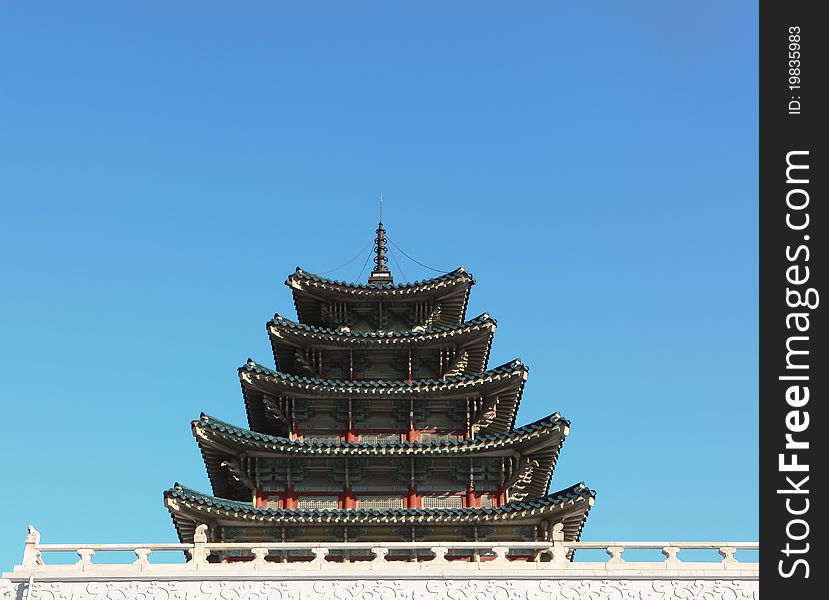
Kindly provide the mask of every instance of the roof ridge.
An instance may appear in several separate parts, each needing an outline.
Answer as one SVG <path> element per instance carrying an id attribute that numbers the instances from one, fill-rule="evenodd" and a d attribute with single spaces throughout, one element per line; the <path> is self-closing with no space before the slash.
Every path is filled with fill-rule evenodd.
<path id="1" fill-rule="evenodd" d="M 243 437 L 271 443 L 287 445 L 298 447 L 359 448 L 386 447 L 414 448 L 433 447 L 471 447 L 477 444 L 482 444 L 515 438 L 545 428 L 545 426 L 570 425 L 569 421 L 561 417 L 560 413 L 556 412 L 536 421 L 502 433 L 481 435 L 471 439 L 437 440 L 426 442 L 413 442 L 407 441 L 374 443 L 335 441 L 302 441 L 255 431 L 241 427 L 206 414 L 202 412 L 199 419 L 192 421 L 192 425 L 203 424 L 215 430 L 223 431 L 231 434 L 235 433 Z"/>
<path id="2" fill-rule="evenodd" d="M 363 509 L 278 509 L 254 507 L 250 502 L 221 498 L 202 493 L 176 482 L 174 486 L 164 491 L 164 498 L 173 496 L 204 504 L 209 504 L 231 510 L 264 514 L 295 514 L 299 513 L 310 514 L 375 514 L 389 512 L 417 515 L 462 514 L 472 514 L 498 512 L 510 512 L 536 509 L 541 507 L 559 504 L 577 497 L 588 498 L 595 498 L 597 493 L 581 482 L 556 492 L 535 498 L 508 502 L 498 507 L 426 508 Z"/>
<path id="3" fill-rule="evenodd" d="M 417 331 L 411 329 L 398 331 L 381 332 L 369 331 L 346 331 L 302 323 L 276 313 L 273 318 L 267 322 L 266 326 L 281 324 L 296 329 L 300 329 L 319 333 L 349 337 L 379 337 L 377 338 L 420 336 L 432 333 L 440 333 L 460 330 L 484 324 L 491 323 L 497 326 L 497 320 L 485 312 L 480 315 L 458 324 L 437 326 Z"/>
<path id="4" fill-rule="evenodd" d="M 290 286 L 290 282 L 292 278 L 300 278 L 336 286 L 372 290 L 391 290 L 408 289 L 420 287 L 454 278 L 469 278 L 474 284 L 475 280 L 473 275 L 463 266 L 435 277 L 416 281 L 396 284 L 386 283 L 369 283 L 349 282 L 327 278 L 309 271 L 303 269 L 297 265 L 295 272 L 288 276 L 286 284 Z"/>
<path id="5" fill-rule="evenodd" d="M 572 422 L 562 417 L 558 411 L 547 416 L 519 427 L 508 430 L 505 434 L 486 434 L 476 437 L 475 440 L 487 441 L 490 439 L 499 439 L 504 435 L 508 433 L 519 434 L 536 430 L 545 425 L 565 424 L 569 427 Z"/>
<path id="6" fill-rule="evenodd" d="M 351 381 L 343 379 L 325 379 L 300 375 L 295 375 L 272 369 L 256 362 L 252 358 L 248 358 L 245 364 L 237 369 L 240 374 L 244 371 L 262 373 L 286 380 L 319 385 L 334 384 L 340 383 L 344 386 L 357 387 L 414 387 L 415 383 L 419 385 L 442 385 L 465 381 L 470 381 L 504 373 L 523 371 L 528 373 L 529 369 L 519 358 L 479 373 L 465 374 L 440 379 L 436 378 L 428 378 L 414 379 L 412 384 L 405 380 L 389 379 L 363 380 Z"/>

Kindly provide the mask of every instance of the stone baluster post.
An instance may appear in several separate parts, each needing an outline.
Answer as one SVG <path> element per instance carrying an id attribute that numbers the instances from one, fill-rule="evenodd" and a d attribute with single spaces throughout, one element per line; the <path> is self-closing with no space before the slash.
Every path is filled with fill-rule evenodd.
<path id="1" fill-rule="evenodd" d="M 450 562 L 445 558 L 450 548 L 443 546 L 430 547 L 431 551 L 434 555 L 433 563 L 445 563 Z"/>
<path id="2" fill-rule="evenodd" d="M 552 529 L 552 537 L 553 545 L 550 550 L 551 556 L 551 562 L 559 566 L 565 566 L 570 565 L 567 556 L 567 548 L 564 542 L 564 527 L 563 523 L 556 523 Z"/>
<path id="3" fill-rule="evenodd" d="M 491 549 L 495 555 L 494 563 L 509 563 L 507 556 L 510 550 L 510 548 L 503 546 L 496 546 Z"/>
<path id="4" fill-rule="evenodd" d="M 325 565 L 326 561 L 325 557 L 329 554 L 329 549 L 322 547 L 316 547 L 311 549 L 311 551 L 315 557 L 310 563 L 318 565 L 321 570 Z"/>
<path id="5" fill-rule="evenodd" d="M 146 568 L 150 566 L 149 560 L 149 556 L 152 554 L 152 550 L 148 548 L 135 548 L 134 552 L 136 556 L 136 559 L 133 564 L 140 570 L 144 570 Z"/>
<path id="6" fill-rule="evenodd" d="M 42 557 L 38 546 L 40 543 L 40 533 L 31 525 L 29 525 L 25 541 L 24 552 L 22 566 L 27 567 L 32 567 L 36 565 L 43 565 Z"/>
<path id="7" fill-rule="evenodd" d="M 390 549 L 383 547 L 372 547 L 371 551 L 374 555 L 373 562 L 383 563 L 388 562 L 386 557 Z"/>
<path id="8" fill-rule="evenodd" d="M 736 564 L 739 562 L 733 557 L 736 551 L 736 547 L 727 546 L 721 547 L 718 551 L 719 555 L 723 558 L 722 563 L 725 565 Z"/>
<path id="9" fill-rule="evenodd" d="M 608 561 L 609 564 L 617 564 L 626 562 L 621 556 L 625 549 L 623 546 L 611 546 L 606 549 L 606 553 L 611 557 Z"/>
<path id="10" fill-rule="evenodd" d="M 88 548 L 78 548 L 76 551 L 79 557 L 78 563 L 76 563 L 80 570 L 85 570 L 92 565 L 92 559 L 95 554 L 95 550 Z"/>
<path id="11" fill-rule="evenodd" d="M 208 527 L 204 524 L 201 524 L 196 527 L 194 535 L 194 544 L 193 549 L 189 551 L 190 559 L 188 562 L 193 564 L 197 568 L 201 565 L 207 564 L 207 559 L 210 553 L 210 551 L 207 545 L 207 531 Z"/>
<path id="12" fill-rule="evenodd" d="M 680 551 L 680 548 L 675 546 L 667 546 L 662 549 L 662 553 L 666 558 L 665 563 L 669 565 L 676 564 L 682 562 L 677 556 Z"/>
<path id="13" fill-rule="evenodd" d="M 256 569 L 263 568 L 267 566 L 266 558 L 270 551 L 266 548 L 259 547 L 251 548 L 251 552 L 255 558 L 252 562 L 253 568 Z"/>

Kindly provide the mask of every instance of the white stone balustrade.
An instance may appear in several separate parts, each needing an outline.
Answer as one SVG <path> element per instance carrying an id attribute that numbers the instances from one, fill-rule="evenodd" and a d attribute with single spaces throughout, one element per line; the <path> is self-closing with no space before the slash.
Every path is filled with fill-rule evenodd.
<path id="1" fill-rule="evenodd" d="M 329 598 L 336 592 L 345 597 L 375 598 L 490 597 L 477 594 L 485 581 L 517 598 L 555 598 L 568 592 L 572 598 L 611 597 L 614 589 L 643 598 L 717 597 L 724 595 L 741 600 L 757 598 L 758 562 L 741 562 L 735 554 L 759 550 L 757 542 L 566 542 L 555 529 L 552 542 L 486 542 L 208 543 L 204 530 L 197 532 L 195 543 L 125 544 L 42 544 L 38 532 L 31 527 L 25 543 L 22 563 L 0 579 L 0 600 L 66 597 L 79 598 L 108 598 L 89 591 L 106 582 L 106 590 L 120 589 L 113 597 L 136 598 L 151 596 L 189 598 L 221 598 L 209 591 L 239 587 L 261 598 Z M 109 552 L 133 552 L 135 561 L 117 565 L 94 559 Z M 621 555 L 628 550 L 649 550 L 654 557 L 662 553 L 665 560 L 637 561 Z M 602 550 L 609 559 L 584 561 L 567 558 L 581 550 Z M 78 561 L 67 565 L 47 560 L 54 553 L 77 553 Z M 158 554 L 171 551 L 187 555 L 187 562 L 165 561 Z M 722 559 L 702 562 L 693 559 L 694 552 L 704 550 Z M 365 591 L 377 590 L 376 596 Z"/>
<path id="2" fill-rule="evenodd" d="M 456 569 L 485 569 L 497 565 L 499 569 L 507 565 L 515 569 L 578 569 L 585 565 L 603 564 L 609 567 L 637 569 L 637 565 L 655 563 L 629 562 L 620 557 L 625 550 L 658 550 L 667 558 L 660 562 L 666 566 L 697 568 L 702 564 L 709 568 L 715 564 L 722 568 L 753 568 L 754 562 L 739 562 L 734 555 L 738 550 L 759 550 L 758 542 L 601 542 L 591 541 L 569 542 L 558 540 L 551 542 L 446 542 L 436 546 L 434 542 L 347 542 L 313 543 L 220 543 L 201 541 L 190 543 L 131 544 L 41 544 L 39 533 L 32 529 L 26 538 L 22 564 L 14 569 L 46 572 L 57 569 L 61 571 L 116 567 L 120 570 L 168 567 L 180 570 L 267 568 L 289 570 L 313 568 L 335 568 L 354 569 L 362 565 L 381 564 L 383 568 L 420 570 L 436 563 Z M 97 552 L 133 552 L 137 559 L 129 565 L 98 565 L 93 561 Z M 715 563 L 683 562 L 678 557 L 679 551 L 714 550 L 723 558 Z M 605 550 L 610 560 L 595 563 L 567 560 L 568 553 L 579 550 Z M 182 551 L 190 557 L 186 564 L 150 562 L 152 553 Z M 44 559 L 45 554 L 75 552 L 80 559 L 72 565 L 48 564 Z M 406 551 L 411 552 L 429 550 L 432 558 L 419 553 L 420 561 L 392 560 L 388 556 L 391 551 Z M 365 550 L 367 559 L 351 562 L 343 560 L 343 552 Z M 216 559 L 226 552 L 233 552 L 234 562 L 212 562 L 208 559 L 212 554 Z M 481 557 L 479 561 L 451 557 L 453 551 L 461 551 Z M 284 552 L 303 553 L 308 560 L 284 561 Z M 513 550 L 523 551 L 522 556 L 510 555 Z M 547 554 L 552 558 L 545 560 L 543 554 Z"/>

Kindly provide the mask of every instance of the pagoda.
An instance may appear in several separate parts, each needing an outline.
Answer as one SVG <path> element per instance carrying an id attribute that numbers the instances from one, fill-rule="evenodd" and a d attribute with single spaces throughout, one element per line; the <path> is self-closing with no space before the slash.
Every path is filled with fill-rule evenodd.
<path id="1" fill-rule="evenodd" d="M 204 414 L 191 425 L 211 482 L 212 496 L 176 484 L 163 495 L 181 542 L 192 542 L 198 526 L 212 542 L 544 541 L 552 539 L 554 527 L 569 541 L 578 540 L 596 494 L 582 483 L 548 494 L 553 469 L 571 424 L 557 413 L 518 428 L 514 423 L 529 369 L 517 359 L 493 368 L 487 365 L 497 321 L 485 314 L 466 320 L 469 293 L 476 280 L 462 267 L 429 280 L 395 285 L 387 263 L 386 233 L 381 218 L 374 245 L 374 267 L 366 283 L 349 283 L 328 279 L 297 268 L 285 281 L 293 295 L 297 321 L 278 315 L 266 324 L 276 366 L 273 370 L 250 359 L 238 370 L 248 421 L 247 429 Z"/>

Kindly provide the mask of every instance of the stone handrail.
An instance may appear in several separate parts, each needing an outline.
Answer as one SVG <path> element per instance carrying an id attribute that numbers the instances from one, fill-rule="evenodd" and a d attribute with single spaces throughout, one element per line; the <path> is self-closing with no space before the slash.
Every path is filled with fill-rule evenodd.
<path id="1" fill-rule="evenodd" d="M 759 567 L 757 562 L 738 562 L 734 553 L 747 551 L 753 561 L 758 543 L 734 542 L 567 542 L 560 528 L 554 528 L 552 541 L 524 542 L 408 542 L 228 543 L 207 541 L 206 527 L 198 526 L 192 543 L 124 544 L 41 544 L 39 533 L 31 527 L 27 536 L 22 564 L 0 577 L 0 600 L 109 599 L 134 600 L 161 599 L 220 600 L 247 598 L 290 600 L 329 600 L 334 597 L 367 600 L 441 600 L 449 597 L 470 600 L 505 598 L 524 600 L 635 598 L 642 600 L 679 600 L 691 598 L 725 598 L 757 600 L 759 592 Z M 153 554 L 167 551 L 187 554 L 187 563 L 179 555 L 166 561 Z M 59 553 L 76 553 L 79 559 L 66 565 Z M 573 560 L 575 550 L 591 551 L 588 560 Z M 134 554 L 115 565 L 111 559 L 122 559 L 121 551 Z M 647 551 L 643 560 L 629 560 L 643 550 Z M 599 550 L 607 554 L 608 559 L 592 558 Z M 698 557 L 710 562 L 693 561 L 693 551 Z M 712 549 L 719 552 L 721 560 L 714 559 Z"/>
<path id="2" fill-rule="evenodd" d="M 139 571 L 173 568 L 180 570 L 233 569 L 280 569 L 363 568 L 428 569 L 436 567 L 455 569 L 513 568 L 518 569 L 582 569 L 599 565 L 604 569 L 625 569 L 645 565 L 679 569 L 687 568 L 756 569 L 757 562 L 740 562 L 733 557 L 737 551 L 755 551 L 760 548 L 757 542 L 608 542 L 592 541 L 570 542 L 562 540 L 531 542 L 423 542 L 230 543 L 207 542 L 203 531 L 197 531 L 195 543 L 113 544 L 42 544 L 39 532 L 30 527 L 26 540 L 22 564 L 15 571 L 47 572 L 52 570 L 85 572 L 115 568 Z M 136 557 L 132 563 L 112 565 L 92 562 L 97 552 L 133 552 Z M 722 559 L 715 562 L 683 562 L 678 555 L 684 550 L 713 550 L 717 550 Z M 627 550 L 659 550 L 666 558 L 661 561 L 626 561 L 622 554 Z M 189 558 L 186 564 L 149 562 L 153 552 L 184 551 Z M 571 552 L 577 550 L 604 550 L 609 558 L 600 562 L 571 561 Z M 43 559 L 45 553 L 75 552 L 80 560 L 71 564 L 47 564 Z M 210 554 L 231 552 L 244 560 L 228 563 L 208 562 Z M 388 555 L 392 551 L 408 551 L 413 558 L 409 560 L 390 560 Z M 300 552 L 309 560 L 288 562 L 285 557 L 289 551 Z M 467 551 L 465 560 L 453 560 L 452 551 Z M 522 560 L 509 560 L 512 551 L 523 551 Z M 351 553 L 362 554 L 356 561 L 349 560 Z M 432 557 L 416 552 L 424 550 L 431 553 Z"/>

